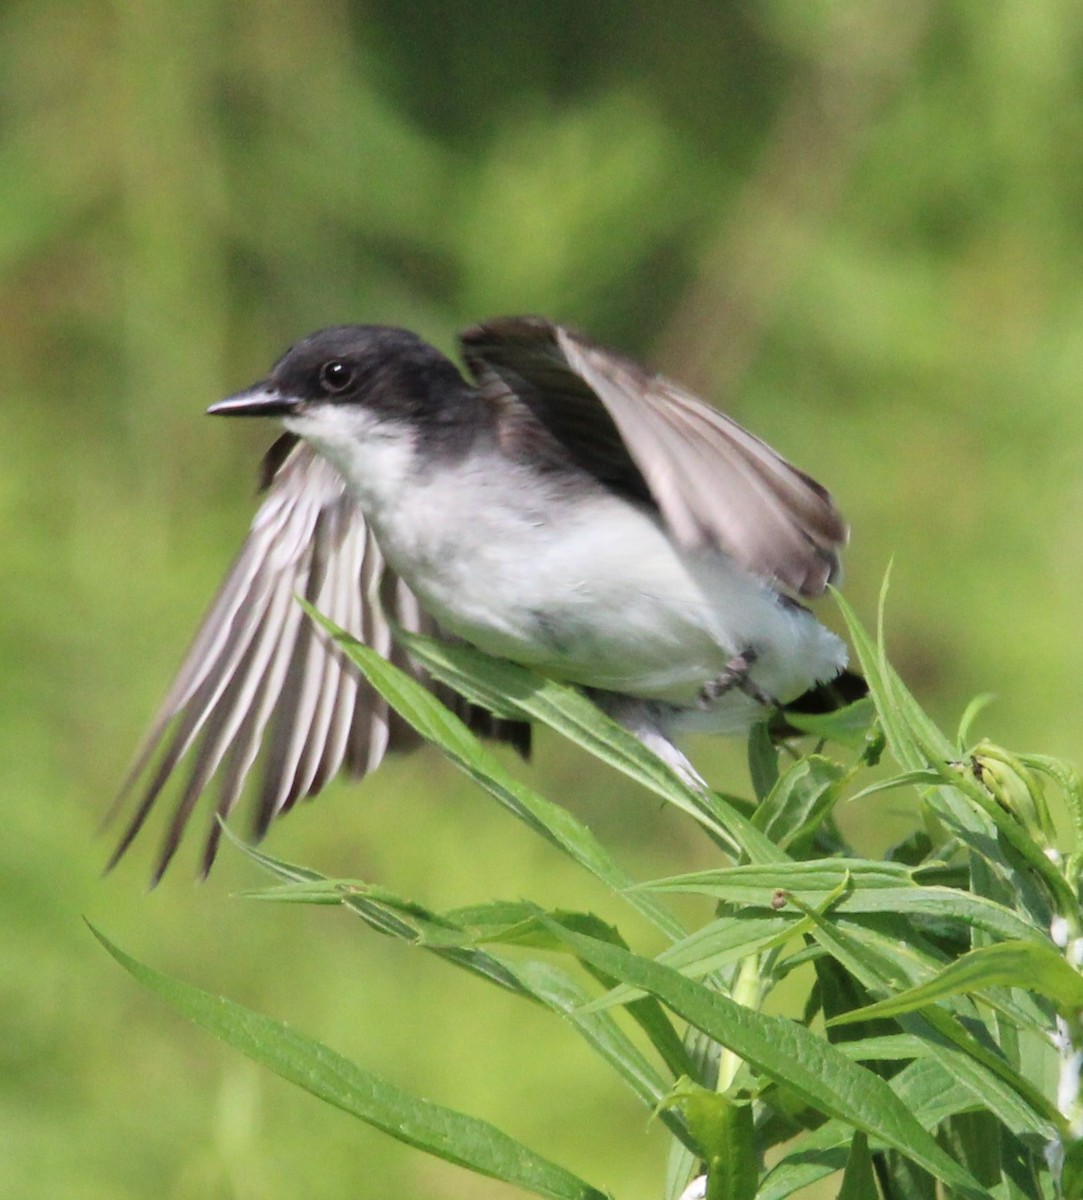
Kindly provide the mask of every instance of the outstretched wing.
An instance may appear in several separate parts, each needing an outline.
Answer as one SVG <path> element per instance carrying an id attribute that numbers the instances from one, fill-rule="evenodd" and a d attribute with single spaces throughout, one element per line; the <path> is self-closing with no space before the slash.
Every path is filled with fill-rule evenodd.
<path id="1" fill-rule="evenodd" d="M 521 402 L 576 462 L 608 485 L 654 503 L 675 539 L 691 549 L 714 546 L 774 585 L 803 596 L 818 596 L 840 571 L 839 553 L 847 538 L 847 527 L 826 490 L 734 421 L 667 380 L 542 318 L 502 318 L 472 328 L 460 336 L 465 358 L 483 393 L 496 402 Z"/>
<path id="2" fill-rule="evenodd" d="M 407 586 L 392 572 L 339 474 L 309 447 L 287 434 L 272 447 L 263 466 L 266 495 L 242 547 L 210 607 L 139 752 L 117 804 L 137 794 L 138 803 L 110 865 L 126 851 L 171 777 L 186 759 L 190 770 L 167 830 L 153 878 L 156 883 L 172 859 L 200 797 L 217 775 L 216 816 L 225 819 L 234 809 L 258 763 L 261 779 L 255 799 L 254 829 L 257 836 L 300 798 L 315 795 L 341 768 L 358 777 L 376 768 L 387 752 L 414 747 L 420 738 L 393 712 L 329 638 L 308 619 L 295 598 L 300 595 L 345 630 L 438 690 L 429 678 L 411 667 L 392 639 L 389 620 L 418 633 L 438 632 Z M 524 753 L 528 747 L 529 727 L 494 719 L 459 702 L 460 711 L 481 731 L 514 742 Z M 205 875 L 215 858 L 221 826 L 212 817 L 201 867 Z"/>

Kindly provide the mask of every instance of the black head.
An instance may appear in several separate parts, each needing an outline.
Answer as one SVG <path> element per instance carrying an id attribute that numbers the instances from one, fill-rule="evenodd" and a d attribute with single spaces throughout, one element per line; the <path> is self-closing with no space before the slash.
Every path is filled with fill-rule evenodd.
<path id="1" fill-rule="evenodd" d="M 252 416 L 294 416 L 321 405 L 357 405 L 409 421 L 438 416 L 470 390 L 452 361 L 410 331 L 392 327 L 361 325 L 348 325 L 325 328 L 299 340 L 278 360 L 267 379 L 209 408 L 212 414 Z"/>

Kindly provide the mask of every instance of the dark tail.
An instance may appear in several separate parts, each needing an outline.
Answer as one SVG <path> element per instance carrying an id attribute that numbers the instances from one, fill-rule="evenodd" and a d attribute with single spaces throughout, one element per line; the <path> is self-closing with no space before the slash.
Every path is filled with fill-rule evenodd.
<path id="1" fill-rule="evenodd" d="M 772 738 L 778 739 L 798 735 L 799 731 L 786 721 L 786 712 L 811 715 L 829 713 L 845 707 L 865 697 L 868 693 L 868 686 L 862 675 L 850 670 L 845 670 L 829 682 L 818 684 L 784 706 L 772 719 L 769 727 Z"/>

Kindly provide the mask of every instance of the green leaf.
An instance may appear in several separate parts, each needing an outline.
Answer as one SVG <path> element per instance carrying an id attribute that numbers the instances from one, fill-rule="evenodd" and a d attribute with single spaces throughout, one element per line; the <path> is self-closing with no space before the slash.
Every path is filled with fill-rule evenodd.
<path id="1" fill-rule="evenodd" d="M 750 732 L 747 752 L 749 771 L 755 797 L 760 803 L 768 795 L 778 782 L 779 776 L 779 752 L 770 735 L 768 720 L 754 724 Z"/>
<path id="2" fill-rule="evenodd" d="M 909 786 L 920 788 L 941 786 L 943 782 L 942 774 L 929 770 L 904 772 L 898 775 L 878 781 L 847 797 L 847 803 L 851 804 L 879 793 Z"/>
<path id="3" fill-rule="evenodd" d="M 854 1135 L 846 1123 L 831 1119 L 815 1130 L 802 1136 L 786 1148 L 781 1159 L 773 1165 L 762 1182 L 756 1200 L 783 1200 L 796 1194 L 807 1195 L 805 1190 L 820 1180 L 845 1169 L 849 1156 L 848 1146 Z"/>
<path id="4" fill-rule="evenodd" d="M 938 1127 L 954 1115 L 974 1109 L 977 1103 L 972 1089 L 955 1077 L 944 1063 L 937 1058 L 935 1047 L 929 1047 L 929 1053 L 909 1064 L 891 1079 L 891 1086 L 896 1093 L 926 1127 Z"/>
<path id="5" fill-rule="evenodd" d="M 1077 848 L 1074 855 L 1079 856 L 1079 843 L 1083 841 L 1083 776 L 1069 763 L 1049 756 L 1036 754 L 1023 754 L 1018 757 L 1029 768 L 1047 776 L 1060 788 L 1075 828 Z"/>
<path id="6" fill-rule="evenodd" d="M 487 952 L 476 944 L 483 941 L 564 949 L 539 920 L 542 910 L 527 902 L 494 902 L 438 915 L 414 902 L 394 897 L 384 889 L 355 884 L 345 888 L 334 884 L 339 901 L 377 931 L 406 940 L 486 979 L 548 1008 L 571 1025 L 653 1111 L 670 1087 L 612 1018 L 591 1007 L 590 998 L 571 977 L 554 966 L 530 960 L 509 960 Z M 632 997 L 627 1009 L 675 1077 L 697 1073 L 665 1011 L 653 997 Z M 622 945 L 616 932 L 589 914 L 562 913 L 559 918 L 582 931 Z M 664 1112 L 663 1119 L 679 1139 L 688 1141 L 689 1134 L 675 1114 Z"/>
<path id="7" fill-rule="evenodd" d="M 949 1011 L 929 1006 L 919 1014 L 901 1014 L 899 1020 L 904 1030 L 927 1040 L 948 1072 L 969 1089 L 974 1102 L 990 1109 L 1007 1127 L 1047 1138 L 1053 1136 L 1059 1119 L 1056 1110 L 1043 1095 L 993 1050 L 976 1039 Z M 803 908 L 815 925 L 815 939 L 868 990 L 876 995 L 895 991 L 899 975 L 915 968 L 927 973 L 928 956 L 894 938 L 881 938 L 877 931 L 841 918 L 827 917 L 808 907 Z"/>
<path id="8" fill-rule="evenodd" d="M 826 713 L 802 713 L 787 711 L 785 715 L 786 722 L 801 732 L 825 741 L 829 740 L 855 750 L 863 749 L 876 711 L 871 700 L 864 698 L 842 708 Z"/>
<path id="9" fill-rule="evenodd" d="M 837 1117 L 906 1154 L 965 1196 L 988 1200 L 988 1194 L 938 1146 L 886 1083 L 795 1021 L 750 1010 L 660 964 L 609 944 L 569 931 L 552 922 L 553 927 L 581 959 L 632 985 L 653 993 L 677 1014 L 747 1061 L 754 1069 L 788 1088 L 803 1102 L 829 1116 Z"/>
<path id="10" fill-rule="evenodd" d="M 934 979 L 877 1003 L 835 1018 L 832 1024 L 890 1016 L 919 1009 L 948 996 L 970 993 L 997 986 L 1018 987 L 1047 996 L 1063 1014 L 1083 1007 L 1083 977 L 1051 948 L 1030 942 L 1012 941 L 978 948 L 969 952 L 943 969 Z"/>
<path id="11" fill-rule="evenodd" d="M 169 1001 L 182 1014 L 244 1054 L 321 1099 L 409 1145 L 473 1171 L 558 1200 L 607 1200 L 604 1193 L 539 1155 L 490 1124 L 406 1093 L 353 1063 L 308 1036 L 224 998 L 214 996 L 155 971 L 131 958 L 91 926 L 91 930 L 111 956 L 139 982 Z"/>
<path id="12" fill-rule="evenodd" d="M 838 1200 L 879 1200 L 879 1192 L 874 1177 L 867 1137 L 861 1133 L 855 1133 L 841 1186 L 838 1195 Z"/>
<path id="13" fill-rule="evenodd" d="M 971 729 L 975 720 L 996 698 L 995 693 L 981 693 L 971 699 L 965 708 L 960 720 L 956 737 L 957 743 L 962 750 L 968 743 Z"/>
<path id="14" fill-rule="evenodd" d="M 676 918 L 663 907 L 654 903 L 642 904 L 639 894 L 629 892 L 636 882 L 618 866 L 598 840 L 572 814 L 521 784 L 481 743 L 478 738 L 426 688 L 374 650 L 340 631 L 308 604 L 305 610 L 324 628 L 328 630 L 369 682 L 416 731 L 440 748 L 452 762 L 534 830 L 620 894 L 669 936 L 679 938 L 685 932 Z"/>
<path id="15" fill-rule="evenodd" d="M 887 661 L 883 633 L 883 615 L 888 579 L 884 579 L 879 608 L 879 646 L 875 646 L 843 597 L 836 592 L 836 599 L 845 619 L 893 753 L 904 769 L 920 771 L 931 768 L 941 776 L 942 784 L 926 793 L 931 809 L 978 853 L 988 857 L 997 845 L 988 838 L 990 823 L 1045 886 L 1059 911 L 1073 911 L 1077 901 L 1072 890 L 1027 831 L 988 794 L 974 778 L 971 772 L 956 762 L 957 752 L 923 710 Z M 1003 867 L 1005 862 L 998 856 L 996 866 Z"/>
<path id="16" fill-rule="evenodd" d="M 880 645 L 875 645 L 842 594 L 834 590 L 834 597 L 846 622 L 851 639 L 894 757 L 906 769 L 919 770 L 928 765 L 929 757 L 922 745 L 935 747 L 934 756 L 947 761 L 954 757 L 955 752 L 951 744 L 927 717 L 887 661 L 883 646 L 883 608 L 889 578 L 886 574 L 880 601 Z"/>
<path id="17" fill-rule="evenodd" d="M 781 861 L 786 857 L 733 805 L 717 793 L 706 793 L 688 785 L 677 773 L 622 726 L 602 712 L 578 690 L 546 678 L 529 669 L 501 659 L 494 658 L 464 644 L 451 644 L 400 630 L 395 635 L 414 658 L 436 678 L 482 705 L 495 705 L 504 712 L 510 703 L 521 718 L 540 721 L 689 815 L 732 848 L 746 854 L 753 861 Z M 338 632 L 335 637 L 348 649 L 352 640 Z"/>
<path id="18" fill-rule="evenodd" d="M 796 840 L 811 833 L 829 814 L 840 796 L 843 783 L 850 773 L 845 767 L 819 755 L 810 755 L 795 762 L 785 771 L 756 810 L 753 822 L 777 845 L 787 850 Z"/>
<path id="19" fill-rule="evenodd" d="M 993 1188 L 1000 1182 L 1003 1167 L 1002 1156 L 1003 1151 L 1002 1134 L 1006 1132 L 991 1112 L 981 1110 L 958 1112 L 942 1124 L 940 1131 L 941 1140 L 957 1160 L 965 1164 L 986 1187 Z"/>
<path id="20" fill-rule="evenodd" d="M 883 1061 L 914 1060 L 934 1053 L 933 1048 L 920 1038 L 910 1034 L 891 1034 L 882 1036 L 872 1036 L 856 1040 L 836 1043 L 838 1049 L 854 1060 L 861 1061 Z"/>
<path id="21" fill-rule="evenodd" d="M 287 889 L 273 889 L 256 896 L 262 899 L 290 898 L 294 886 L 316 903 L 332 901 L 348 908 L 378 932 L 415 944 L 478 976 L 549 1008 L 568 1022 L 653 1111 L 670 1087 L 610 1016 L 590 1010 L 588 995 L 566 974 L 547 964 L 528 961 L 509 962 L 474 945 L 479 937 L 497 938 L 514 928 L 532 926 L 545 932 L 545 945 L 558 944 L 537 919 L 540 910 L 533 904 L 498 902 L 442 915 L 370 885 L 323 880 L 313 872 L 284 863 L 248 846 L 243 849 L 271 872 L 289 879 L 303 873 L 304 881 Z M 694 1071 L 681 1043 L 661 1007 L 654 998 L 628 1009 L 676 1076 Z M 675 1115 L 665 1112 L 662 1117 L 679 1139 L 688 1140 L 688 1133 Z M 517 936 L 510 939 L 518 944 L 542 941 Z M 466 928 L 471 919 L 483 928 Z"/>
<path id="22" fill-rule="evenodd" d="M 766 868 L 752 864 L 692 873 L 639 884 L 640 888 L 664 893 L 685 892 L 708 895 L 731 904 L 777 911 L 780 898 L 792 897 L 794 902 L 818 909 L 842 888 L 843 894 L 831 907 L 835 913 L 888 912 L 958 921 L 970 927 L 982 929 L 999 938 L 1025 940 L 1045 945 L 1045 937 L 1009 908 L 961 889 L 918 884 L 923 869 L 877 860 L 834 858 L 779 864 Z"/>
<path id="23" fill-rule="evenodd" d="M 758 1186 L 757 1151 L 752 1106 L 748 1100 L 737 1100 L 706 1089 L 687 1080 L 678 1082 L 666 1103 L 679 1108 L 685 1117 L 706 1164 L 707 1184 L 705 1200 L 754 1200 Z"/>
<path id="24" fill-rule="evenodd" d="M 879 645 L 874 644 L 844 597 L 835 590 L 833 594 L 847 625 L 848 631 L 893 756 L 905 770 L 921 772 L 934 768 L 944 781 L 940 765 L 950 761 L 957 755 L 951 744 L 928 719 L 887 660 L 884 647 L 883 614 L 889 577 L 886 573 L 880 597 L 879 620 Z M 988 821 L 952 789 L 941 786 L 928 792 L 926 797 L 935 812 L 968 839 L 988 836 Z"/>
<path id="25" fill-rule="evenodd" d="M 700 978 L 747 957 L 776 947 L 801 936 L 804 926 L 790 915 L 777 918 L 761 912 L 746 912 L 737 917 L 725 917 L 711 923 L 658 954 L 655 960 L 676 969 L 689 978 Z M 591 1006 L 600 1009 L 630 1002 L 643 993 L 622 984 L 592 1002 Z"/>
<path id="26" fill-rule="evenodd" d="M 579 1034 L 620 1076 L 649 1109 L 655 1110 L 668 1093 L 669 1085 L 615 1022 L 605 1014 L 594 1014 L 586 1011 L 587 992 L 568 975 L 551 964 L 528 961 L 513 966 L 523 987 L 553 1011 L 563 1017 Z M 678 1140 L 686 1146 L 692 1146 L 692 1139 L 684 1122 L 675 1114 L 663 1113 L 662 1118 Z"/>

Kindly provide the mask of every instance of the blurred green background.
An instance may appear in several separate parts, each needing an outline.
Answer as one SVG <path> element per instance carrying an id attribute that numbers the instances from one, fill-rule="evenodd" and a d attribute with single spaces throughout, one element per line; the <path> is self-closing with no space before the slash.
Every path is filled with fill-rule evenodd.
<path id="1" fill-rule="evenodd" d="M 149 963 L 290 1021 L 404 1087 L 490 1119 L 622 1198 L 661 1195 L 665 1137 L 556 1023 L 328 910 L 264 907 L 231 897 L 263 880 L 228 847 L 208 885 L 192 887 L 192 853 L 148 896 L 152 838 L 103 881 L 108 842 L 94 837 L 135 745 L 252 513 L 255 466 L 272 430 L 202 420 L 206 404 L 259 376 L 290 339 L 326 323 L 401 322 L 450 350 L 455 329 L 496 313 L 544 312 L 644 359 L 713 399 L 831 487 L 853 526 L 847 594 L 868 622 L 886 564 L 894 556 L 888 643 L 899 668 L 935 716 L 950 723 L 975 691 L 996 692 L 982 731 L 1017 748 L 1078 757 L 1083 555 L 1083 7 L 1060 0 L 806 0 L 440 4 L 432 0 L 109 4 L 23 0 L 0 13 L 0 378 L 2 382 L 0 637 L 0 1015 L 0 1193 L 27 1198 L 505 1196 L 508 1192 L 396 1145 L 249 1065 L 139 990 L 90 939 L 82 915 Z M 428 752 L 389 765 L 361 788 L 336 787 L 272 831 L 272 853 L 382 884 L 437 907 L 502 896 L 624 913 Z M 580 756 L 544 736 L 528 778 L 568 804 L 645 877 L 711 861 L 701 838 Z M 846 819 L 872 850 L 907 828 L 906 815 L 882 798 Z M 745 786 L 741 746 L 696 746 L 699 768 L 727 789 Z"/>

